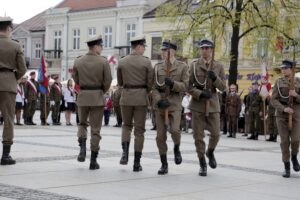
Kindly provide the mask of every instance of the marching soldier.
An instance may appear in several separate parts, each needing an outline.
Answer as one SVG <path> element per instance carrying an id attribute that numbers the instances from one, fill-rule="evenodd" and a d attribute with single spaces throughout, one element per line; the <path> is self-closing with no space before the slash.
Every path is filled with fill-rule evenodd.
<path id="1" fill-rule="evenodd" d="M 270 137 L 269 138 L 267 141 L 277 142 L 277 138 L 278 132 L 276 122 L 275 112 L 275 108 L 272 103 L 271 101 L 272 97 L 270 96 L 269 95 L 267 99 L 268 105 L 268 128 Z"/>
<path id="2" fill-rule="evenodd" d="M 281 144 L 282 160 L 284 163 L 285 171 L 284 169 L 283 177 L 287 178 L 290 177 L 290 157 L 293 165 L 293 169 L 297 172 L 300 171 L 299 163 L 297 159 L 297 155 L 299 150 L 300 132 L 300 79 L 295 77 L 295 89 L 293 90 L 290 89 L 290 80 L 293 78 L 291 69 L 294 64 L 291 60 L 283 60 L 282 63 L 281 70 L 283 77 L 276 80 L 273 90 L 272 95 L 272 99 L 271 101 L 276 110 L 275 117 L 276 115 L 276 122 L 278 130 L 281 140 Z M 289 114 L 292 114 L 292 129 L 290 133 L 289 131 L 288 122 Z M 289 98 L 291 95 L 293 98 L 293 107 L 289 107 Z"/>
<path id="3" fill-rule="evenodd" d="M 1 114 L 4 119 L 4 124 L 2 137 L 3 149 L 1 161 L 1 165 L 11 165 L 16 163 L 10 155 L 11 145 L 13 144 L 14 128 L 14 115 L 15 113 L 16 99 L 17 81 L 24 75 L 26 71 L 25 62 L 23 51 L 19 43 L 10 39 L 10 35 L 13 28 L 12 18 L 8 17 L 0 17 L 0 98 L 0 108 Z"/>
<path id="4" fill-rule="evenodd" d="M 163 43 L 161 48 L 163 61 L 155 65 L 154 81 L 152 94 L 156 120 L 157 133 L 156 140 L 157 145 L 159 152 L 162 165 L 158 172 L 159 175 L 163 175 L 168 173 L 167 152 L 167 129 L 169 129 L 174 143 L 174 160 L 177 165 L 181 164 L 182 160 L 180 149 L 181 130 L 180 127 L 182 106 L 181 105 L 183 94 L 187 89 L 189 76 L 188 73 L 188 66 L 183 62 L 176 60 L 175 56 L 177 48 L 177 46 L 175 42 L 166 39 Z M 165 121 L 166 108 L 168 111 L 168 122 Z M 167 92 L 168 88 L 170 90 L 169 95 Z M 166 123 L 169 124 L 167 127 Z M 166 73 L 169 71 L 169 74 Z"/>
<path id="5" fill-rule="evenodd" d="M 35 80 L 36 76 L 36 75 L 35 71 L 31 71 L 33 72 L 30 72 L 30 79 L 26 82 L 25 89 L 25 94 L 26 110 L 26 114 L 27 118 L 26 123 L 28 125 L 35 125 L 37 124 L 33 122 L 33 118 L 36 110 L 37 105 L 37 101 L 39 94 L 39 83 Z"/>
<path id="6" fill-rule="evenodd" d="M 123 89 L 120 101 L 123 122 L 122 131 L 122 147 L 123 151 L 120 164 L 125 165 L 128 163 L 128 154 L 132 128 L 134 127 L 135 144 L 134 145 L 134 160 L 133 171 L 135 172 L 142 171 L 142 167 L 140 164 L 140 160 L 142 153 L 144 141 L 145 124 L 146 118 L 148 101 L 147 99 L 153 83 L 153 70 L 150 59 L 143 56 L 144 50 L 145 52 L 146 41 L 144 37 L 139 36 L 131 39 L 131 43 L 132 53 L 126 56 L 119 61 L 117 72 L 118 85 L 123 88 Z"/>
<path id="7" fill-rule="evenodd" d="M 50 89 L 50 105 L 52 109 L 52 119 L 53 125 L 61 125 L 61 123 L 59 121 L 60 110 L 62 98 L 62 86 L 59 79 L 59 75 L 58 77 L 57 75 L 52 78 L 56 81 L 52 84 L 52 85 Z"/>
<path id="8" fill-rule="evenodd" d="M 246 104 L 247 108 L 246 109 L 248 113 L 248 122 L 250 127 L 249 127 L 251 135 L 251 136 L 246 139 L 258 140 L 258 136 L 261 131 L 261 119 L 263 107 L 263 101 L 261 95 L 260 97 L 258 86 L 259 86 L 257 82 L 253 82 L 255 83 L 252 83 L 252 92 L 248 95 Z"/>
<path id="9" fill-rule="evenodd" d="M 102 38 L 100 34 L 88 40 L 87 43 L 89 50 L 87 54 L 76 59 L 74 64 L 72 76 L 76 84 L 80 85 L 80 90 L 77 99 L 77 103 L 79 115 L 78 136 L 78 140 L 80 148 L 80 152 L 77 159 L 80 162 L 85 162 L 86 150 L 87 130 L 88 124 L 87 120 L 89 117 L 89 123 L 91 127 L 91 137 L 90 141 L 91 151 L 91 156 L 89 170 L 95 170 L 100 168 L 97 160 L 98 152 L 100 148 L 99 145 L 101 138 L 100 132 L 101 128 L 104 109 L 104 95 L 109 89 L 112 79 L 110 67 L 106 58 L 100 55 L 103 49 L 102 44 Z"/>
<path id="10" fill-rule="evenodd" d="M 237 124 L 238 117 L 241 110 L 241 100 L 238 94 L 236 93 L 237 87 L 235 84 L 231 84 L 229 87 L 229 93 L 226 98 L 226 106 L 225 106 L 227 117 L 228 115 L 229 127 L 229 133 L 228 137 L 231 137 L 236 138 Z"/>
<path id="11" fill-rule="evenodd" d="M 121 127 L 122 125 L 122 117 L 121 113 L 120 100 L 121 96 L 122 88 L 121 89 L 118 85 L 116 86 L 117 88 L 113 94 L 112 98 L 113 104 L 113 106 L 115 113 L 117 121 L 117 124 L 113 126 L 116 127 Z"/>
<path id="12" fill-rule="evenodd" d="M 190 69 L 189 92 L 192 96 L 192 99 L 190 104 L 190 108 L 192 112 L 193 128 L 195 144 L 200 164 L 199 176 L 207 176 L 207 166 L 205 158 L 205 154 L 209 160 L 209 166 L 214 169 L 218 166 L 214 156 L 214 151 L 218 143 L 220 136 L 220 106 L 216 88 L 224 92 L 226 88 L 225 79 L 225 74 L 223 65 L 219 62 L 212 60 L 212 55 L 214 48 L 214 44 L 211 40 L 202 39 L 199 43 L 201 57 L 197 60 L 191 63 Z M 206 153 L 205 152 L 205 144 L 204 139 L 205 135 L 204 130 L 207 129 L 210 133 L 210 137 L 208 147 Z M 212 84 L 211 88 L 207 88 L 209 80 L 211 80 Z M 208 111 L 206 109 L 206 104 L 208 100 L 210 104 Z M 212 69 L 209 71 L 209 66 L 212 61 Z M 206 111 L 208 112 L 208 116 L 206 116 Z"/>

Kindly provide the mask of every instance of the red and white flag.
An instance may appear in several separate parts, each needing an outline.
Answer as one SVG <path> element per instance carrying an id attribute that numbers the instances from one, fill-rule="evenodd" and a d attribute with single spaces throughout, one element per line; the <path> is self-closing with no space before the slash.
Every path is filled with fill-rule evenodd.
<path id="1" fill-rule="evenodd" d="M 262 66 L 261 80 L 260 95 L 264 98 L 266 98 L 269 94 L 270 89 L 271 91 L 271 83 L 269 81 L 269 76 L 268 71 L 267 64 L 268 63 L 264 62 L 263 61 Z"/>
<path id="2" fill-rule="evenodd" d="M 117 63 L 117 59 L 113 56 L 115 55 L 109 55 L 107 58 L 109 64 L 116 64 Z"/>

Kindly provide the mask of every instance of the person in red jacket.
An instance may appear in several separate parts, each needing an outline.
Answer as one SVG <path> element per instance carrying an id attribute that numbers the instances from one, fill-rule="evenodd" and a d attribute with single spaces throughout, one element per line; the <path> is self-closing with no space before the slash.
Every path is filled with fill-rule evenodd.
<path id="1" fill-rule="evenodd" d="M 113 105 L 112 104 L 112 100 L 108 93 L 106 93 L 104 97 L 105 106 L 104 109 L 104 125 L 107 126 L 109 125 L 109 121 L 111 110 Z"/>

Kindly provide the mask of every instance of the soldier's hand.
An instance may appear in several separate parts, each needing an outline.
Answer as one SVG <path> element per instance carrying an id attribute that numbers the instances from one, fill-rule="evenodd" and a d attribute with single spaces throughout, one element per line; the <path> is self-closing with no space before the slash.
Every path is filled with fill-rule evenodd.
<path id="1" fill-rule="evenodd" d="M 205 91 L 202 91 L 199 98 L 210 99 L 212 96 L 211 92 L 207 90 L 203 90 Z"/>
<path id="2" fill-rule="evenodd" d="M 54 106 L 55 104 L 55 102 L 54 101 L 50 101 L 50 106 Z"/>
<path id="3" fill-rule="evenodd" d="M 165 80 L 165 84 L 168 86 L 173 87 L 174 83 L 174 82 L 170 77 L 166 77 Z"/>
<path id="4" fill-rule="evenodd" d="M 217 78 L 216 74 L 211 70 L 210 69 L 207 73 L 208 78 L 212 79 L 212 81 L 215 81 Z"/>
<path id="5" fill-rule="evenodd" d="M 291 108 L 289 107 L 285 107 L 287 108 L 284 108 L 284 112 L 291 114 L 295 113 L 293 112 L 295 111 Z"/>
<path id="6" fill-rule="evenodd" d="M 28 101 L 26 98 L 25 100 L 24 100 L 26 104 Z"/>
<path id="7" fill-rule="evenodd" d="M 165 99 L 162 99 L 158 101 L 157 104 L 158 108 L 166 108 L 170 106 L 170 105 L 169 101 Z"/>

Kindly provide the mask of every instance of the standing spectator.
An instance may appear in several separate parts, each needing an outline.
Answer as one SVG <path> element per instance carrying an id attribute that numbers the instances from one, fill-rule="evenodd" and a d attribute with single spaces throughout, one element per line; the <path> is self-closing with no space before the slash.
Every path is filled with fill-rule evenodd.
<path id="1" fill-rule="evenodd" d="M 189 127 L 191 127 L 191 112 L 189 108 L 188 108 L 192 97 L 191 96 L 188 92 L 186 92 L 184 97 L 183 98 L 182 102 L 182 106 L 184 110 L 183 111 L 184 115 L 185 127 L 184 129 L 187 134 L 188 132 Z"/>
<path id="2" fill-rule="evenodd" d="M 25 101 L 27 105 L 26 106 L 26 117 L 27 115 L 26 125 L 35 125 L 37 124 L 33 122 L 33 118 L 36 110 L 37 105 L 37 101 L 39 94 L 39 83 L 35 80 L 36 76 L 36 72 L 34 71 L 33 70 L 30 74 L 30 80 L 27 81 L 25 88 Z"/>
<path id="3" fill-rule="evenodd" d="M 23 85 L 21 83 L 24 79 L 22 78 L 17 81 L 17 87 L 16 104 L 15 112 L 16 118 L 16 125 L 19 125 L 20 126 L 24 124 L 21 124 L 20 120 L 21 116 L 21 112 L 23 108 L 25 100 L 25 97 Z"/>
<path id="4" fill-rule="evenodd" d="M 80 88 L 79 84 L 76 84 L 76 82 L 74 87 L 75 97 L 75 106 L 76 116 L 76 120 L 77 126 L 79 123 L 79 116 L 78 111 L 77 100 L 80 89 Z"/>
<path id="5" fill-rule="evenodd" d="M 113 99 L 112 97 L 113 105 L 113 106 L 115 113 L 117 121 L 117 124 L 113 126 L 116 127 L 121 127 L 122 125 L 122 117 L 121 113 L 120 100 L 121 96 L 122 88 L 119 87 L 119 85 L 116 86 L 117 88 L 113 94 Z"/>
<path id="6" fill-rule="evenodd" d="M 26 124 L 27 117 L 26 114 L 27 105 L 25 99 L 24 100 L 23 112 L 22 117 L 24 121 L 24 124 Z M 28 77 L 29 76 L 25 75 L 22 77 L 22 80 L 20 84 L 20 86 L 21 84 L 24 90 L 24 96 L 25 94 L 25 87 L 27 83 Z"/>
<path id="7" fill-rule="evenodd" d="M 67 83 L 67 88 L 63 89 L 63 93 L 64 99 L 65 108 L 64 112 L 65 112 L 66 125 L 68 126 L 72 126 L 71 122 L 71 113 L 74 112 L 75 112 L 75 92 L 73 88 L 73 83 L 72 79 L 69 79 Z"/>
<path id="8" fill-rule="evenodd" d="M 107 126 L 109 125 L 109 120 L 111 112 L 112 106 L 112 100 L 110 96 L 109 97 L 109 93 L 106 93 L 104 96 L 104 104 L 105 102 L 104 111 L 104 125 Z"/>
<path id="9" fill-rule="evenodd" d="M 47 92 L 46 90 L 44 94 L 41 90 L 40 95 L 40 112 L 41 110 L 40 115 L 41 124 L 42 126 L 49 125 L 51 124 L 47 123 L 48 116 L 50 111 L 50 89 L 48 85 L 47 90 Z M 49 75 L 48 79 L 48 81 L 50 77 Z"/>
<path id="10" fill-rule="evenodd" d="M 50 91 L 50 105 L 52 109 L 52 117 L 53 125 L 61 125 L 60 121 L 59 123 L 60 108 L 62 97 L 62 87 L 59 78 L 59 76 L 55 75 L 57 76 L 53 76 L 53 78 L 55 81 L 52 85 Z"/>
<path id="11" fill-rule="evenodd" d="M 227 116 L 228 116 L 226 112 L 226 103 L 227 91 L 223 91 L 222 93 L 221 91 L 220 100 L 221 98 L 220 103 L 221 109 L 220 116 L 221 126 L 221 130 L 222 130 L 224 135 L 228 134 L 227 133 L 227 125 L 228 121 Z"/>

